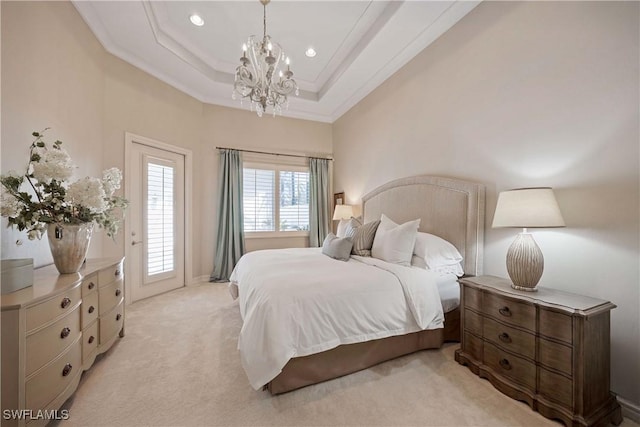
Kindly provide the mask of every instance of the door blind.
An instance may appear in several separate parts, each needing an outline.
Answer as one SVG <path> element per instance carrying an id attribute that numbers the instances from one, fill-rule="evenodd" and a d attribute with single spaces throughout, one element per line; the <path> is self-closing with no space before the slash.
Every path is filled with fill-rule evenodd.
<path id="1" fill-rule="evenodd" d="M 147 276 L 169 272 L 174 269 L 174 170 L 173 167 L 148 162 L 147 175 Z"/>

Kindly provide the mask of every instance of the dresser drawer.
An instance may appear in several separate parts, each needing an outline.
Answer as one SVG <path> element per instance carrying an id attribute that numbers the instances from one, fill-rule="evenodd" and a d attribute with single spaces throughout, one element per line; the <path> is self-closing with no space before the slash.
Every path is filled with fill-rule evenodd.
<path id="1" fill-rule="evenodd" d="M 482 360 L 483 348 L 483 343 L 482 339 L 476 336 L 465 331 L 463 335 L 464 336 L 462 346 L 463 351 L 468 354 L 472 357 L 477 360 Z"/>
<path id="2" fill-rule="evenodd" d="M 470 310 L 465 310 L 464 315 L 464 329 L 468 331 L 472 332 L 478 335 L 482 335 L 482 326 L 483 318 L 478 314 Z"/>
<path id="3" fill-rule="evenodd" d="M 77 307 L 65 316 L 49 326 L 31 335 L 27 336 L 26 341 L 26 375 L 29 375 L 57 356 L 67 347 L 75 341 L 80 336 L 80 307 Z"/>
<path id="4" fill-rule="evenodd" d="M 98 304 L 99 295 L 98 292 L 94 292 L 83 298 L 81 314 L 82 327 L 83 329 L 96 319 L 97 319 L 99 313 Z"/>
<path id="5" fill-rule="evenodd" d="M 81 301 L 81 290 L 79 285 L 51 299 L 28 308 L 26 311 L 26 327 L 27 333 L 43 325 L 59 316 L 69 312 Z"/>
<path id="6" fill-rule="evenodd" d="M 473 309 L 480 312 L 482 305 L 482 295 L 480 291 L 476 289 L 472 288 L 468 286 L 464 286 L 464 303 L 465 307 Z"/>
<path id="7" fill-rule="evenodd" d="M 82 358 L 83 364 L 86 364 L 87 360 L 94 356 L 93 354 L 97 348 L 98 342 L 98 322 L 96 321 L 83 331 L 82 342 Z"/>
<path id="8" fill-rule="evenodd" d="M 521 327 L 535 332 L 536 322 L 536 310 L 534 306 L 514 301 L 510 299 L 489 293 L 484 293 L 484 313 L 511 325 Z"/>
<path id="9" fill-rule="evenodd" d="M 544 369 L 539 369 L 539 393 L 549 399 L 565 405 L 569 407 L 573 407 L 572 390 L 572 381 L 564 376 L 550 372 Z"/>
<path id="10" fill-rule="evenodd" d="M 539 355 L 538 359 L 540 363 L 548 367 L 561 371 L 570 376 L 572 376 L 572 348 L 564 345 L 543 339 L 539 339 L 538 345 L 539 347 Z"/>
<path id="11" fill-rule="evenodd" d="M 124 318 L 124 303 L 122 300 L 113 310 L 105 315 L 100 317 L 99 322 L 99 341 L 101 345 L 109 341 L 122 329 Z"/>
<path id="12" fill-rule="evenodd" d="M 490 341 L 503 349 L 519 354 L 530 359 L 535 360 L 535 335 L 507 326 L 486 317 L 483 324 L 483 336 Z"/>
<path id="13" fill-rule="evenodd" d="M 98 278 L 99 286 L 102 287 L 107 285 L 116 280 L 122 279 L 124 274 L 123 267 L 123 261 L 117 264 L 108 268 L 102 270 L 98 272 Z"/>
<path id="14" fill-rule="evenodd" d="M 573 327 L 572 322 L 572 317 L 568 315 L 552 311 L 545 309 L 541 309 L 539 314 L 540 318 L 540 334 L 545 336 L 563 341 L 569 344 L 572 344 L 572 331 Z"/>
<path id="15" fill-rule="evenodd" d="M 100 287 L 98 292 L 99 294 L 99 314 L 102 315 L 112 310 L 123 298 L 123 281 L 124 280 L 120 279 L 104 287 Z"/>
<path id="16" fill-rule="evenodd" d="M 82 370 L 81 359 L 81 349 L 80 340 L 78 340 L 70 346 L 63 355 L 26 382 L 25 388 L 26 408 L 34 410 L 44 408 L 47 404 L 61 393 Z"/>
<path id="17" fill-rule="evenodd" d="M 97 291 L 98 285 L 98 277 L 97 273 L 95 273 L 90 275 L 83 279 L 82 284 L 82 298 L 84 299 L 88 295 L 92 293 Z"/>
<path id="18" fill-rule="evenodd" d="M 485 342 L 483 347 L 484 363 L 493 369 L 497 373 L 509 378 L 513 381 L 528 387 L 531 391 L 535 391 L 536 381 L 536 369 L 535 364 L 518 357 L 505 352 L 489 342 Z"/>

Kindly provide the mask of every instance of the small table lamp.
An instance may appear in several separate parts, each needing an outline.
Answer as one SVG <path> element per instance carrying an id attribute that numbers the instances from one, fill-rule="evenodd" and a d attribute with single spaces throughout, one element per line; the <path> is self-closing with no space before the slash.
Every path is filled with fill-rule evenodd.
<path id="1" fill-rule="evenodd" d="M 501 192 L 498 198 L 492 228 L 512 227 L 523 228 L 523 232 L 519 234 L 508 250 L 506 260 L 508 274 L 511 279 L 513 288 L 526 291 L 537 291 L 536 286 L 542 276 L 544 265 L 544 259 L 541 251 L 530 233 L 527 233 L 527 228 L 565 227 L 564 222 L 552 189 L 548 188 L 526 188 Z"/>
<path id="2" fill-rule="evenodd" d="M 334 211 L 333 220 L 337 220 L 348 219 L 352 217 L 353 215 L 353 207 L 350 205 L 346 205 L 342 204 L 344 205 L 336 205 Z"/>

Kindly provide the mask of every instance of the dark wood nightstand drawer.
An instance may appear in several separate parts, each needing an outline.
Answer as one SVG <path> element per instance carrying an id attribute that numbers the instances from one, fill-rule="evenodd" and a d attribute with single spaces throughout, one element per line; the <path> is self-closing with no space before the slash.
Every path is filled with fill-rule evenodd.
<path id="1" fill-rule="evenodd" d="M 467 353 L 472 357 L 478 360 L 481 360 L 482 356 L 483 340 L 480 338 L 466 331 L 464 333 L 464 341 L 463 350 Z"/>
<path id="2" fill-rule="evenodd" d="M 464 301 L 465 307 L 471 308 L 477 311 L 481 311 L 482 305 L 482 293 L 478 290 L 477 290 L 467 286 L 463 287 L 464 295 Z"/>
<path id="3" fill-rule="evenodd" d="M 572 343 L 572 318 L 571 316 L 544 309 L 541 310 L 539 315 L 540 323 L 540 334 L 542 335 L 560 340 L 570 344 Z"/>
<path id="4" fill-rule="evenodd" d="M 478 335 L 482 335 L 482 331 L 483 329 L 482 325 L 483 319 L 480 315 L 470 310 L 465 310 L 464 321 L 464 329 L 474 333 Z"/>
<path id="5" fill-rule="evenodd" d="M 549 399 L 563 404 L 571 408 L 573 407 L 572 390 L 572 381 L 564 376 L 550 372 L 544 369 L 539 369 L 539 393 Z"/>
<path id="6" fill-rule="evenodd" d="M 544 339 L 539 339 L 538 345 L 539 347 L 539 354 L 538 359 L 540 363 L 546 366 L 563 372 L 570 376 L 572 375 L 572 348 L 561 344 L 552 342 Z"/>
<path id="7" fill-rule="evenodd" d="M 514 301 L 491 293 L 485 292 L 484 297 L 484 313 L 511 325 L 521 327 L 531 331 L 535 331 L 536 325 L 536 310 L 534 306 Z"/>
<path id="8" fill-rule="evenodd" d="M 491 319 L 485 317 L 483 324 L 483 337 L 505 350 L 517 353 L 530 359 L 535 360 L 535 337 L 533 334 L 509 327 Z"/>
<path id="9" fill-rule="evenodd" d="M 485 342 L 483 347 L 484 363 L 493 369 L 496 373 L 508 377 L 513 381 L 522 384 L 532 391 L 535 391 L 536 383 L 536 365 L 526 360 L 503 351 L 489 342 Z"/>

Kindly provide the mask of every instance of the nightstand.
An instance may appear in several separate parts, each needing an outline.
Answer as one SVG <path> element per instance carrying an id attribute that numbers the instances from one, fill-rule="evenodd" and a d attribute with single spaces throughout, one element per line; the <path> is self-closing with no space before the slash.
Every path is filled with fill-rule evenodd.
<path id="1" fill-rule="evenodd" d="M 540 287 L 536 293 L 512 290 L 510 281 L 492 276 L 461 278 L 461 348 L 456 351 L 454 360 L 469 367 L 473 373 L 487 379 L 501 392 L 515 399 L 524 401 L 547 418 L 559 419 L 567 426 L 605 425 L 610 421 L 616 425 L 622 422 L 621 410 L 614 394 L 610 392 L 610 310 L 616 307 L 611 302 Z"/>

